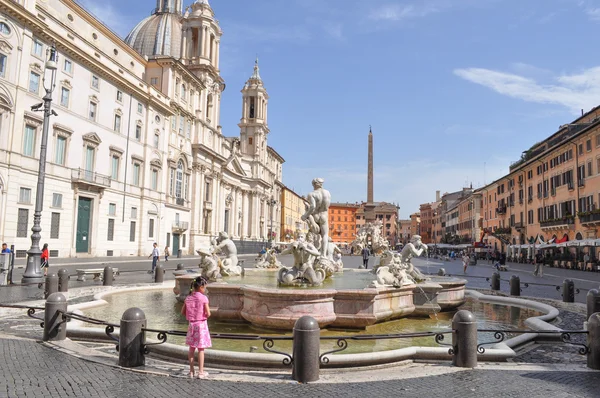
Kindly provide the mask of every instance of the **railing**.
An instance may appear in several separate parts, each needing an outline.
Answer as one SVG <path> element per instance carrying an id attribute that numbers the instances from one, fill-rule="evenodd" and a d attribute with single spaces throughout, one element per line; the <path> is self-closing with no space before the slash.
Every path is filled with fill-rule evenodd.
<path id="1" fill-rule="evenodd" d="M 185 199 L 183 198 L 176 198 L 176 204 L 180 206 L 184 206 L 185 204 Z"/>
<path id="2" fill-rule="evenodd" d="M 73 169 L 71 178 L 73 182 L 78 182 L 82 181 L 91 184 L 99 186 L 110 187 L 111 183 L 111 177 L 103 175 L 90 171 L 84 170 L 80 168 L 78 169 Z"/>
<path id="3" fill-rule="evenodd" d="M 518 229 L 523 228 L 524 228 L 524 223 L 522 222 L 518 222 L 514 224 L 514 228 Z"/>
<path id="4" fill-rule="evenodd" d="M 181 230 L 183 231 L 188 230 L 189 226 L 189 223 L 184 221 L 175 221 L 174 223 L 173 221 L 172 228 L 175 230 Z"/>
<path id="5" fill-rule="evenodd" d="M 543 227 L 553 227 L 566 225 L 566 226 L 575 224 L 574 217 L 564 217 L 566 218 L 548 220 L 544 221 L 540 221 L 540 226 Z"/>
<path id="6" fill-rule="evenodd" d="M 593 213 L 583 216 L 579 216 L 581 223 L 587 223 L 596 222 L 600 222 L 600 213 Z"/>
<path id="7" fill-rule="evenodd" d="M 507 207 L 505 206 L 501 206 L 497 208 L 496 211 L 499 214 L 505 214 L 507 209 Z"/>

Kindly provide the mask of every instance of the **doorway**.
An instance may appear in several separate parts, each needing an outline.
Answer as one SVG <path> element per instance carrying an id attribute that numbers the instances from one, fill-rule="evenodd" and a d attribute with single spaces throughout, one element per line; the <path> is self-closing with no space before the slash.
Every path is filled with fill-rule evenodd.
<path id="1" fill-rule="evenodd" d="M 76 253 L 89 253 L 89 238 L 91 215 L 92 201 L 93 200 L 89 198 L 79 197 L 78 204 L 77 229 L 76 238 Z"/>
<path id="2" fill-rule="evenodd" d="M 180 234 L 173 234 L 173 240 L 172 255 L 177 257 L 180 246 Z"/>

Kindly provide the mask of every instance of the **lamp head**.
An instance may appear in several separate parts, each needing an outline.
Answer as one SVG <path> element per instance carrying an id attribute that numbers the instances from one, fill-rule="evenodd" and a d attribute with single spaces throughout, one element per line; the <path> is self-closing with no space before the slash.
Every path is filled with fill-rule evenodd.
<path id="1" fill-rule="evenodd" d="M 49 57 L 45 64 L 45 68 L 52 71 L 57 69 L 58 54 L 57 53 L 56 48 L 54 43 L 49 49 Z"/>

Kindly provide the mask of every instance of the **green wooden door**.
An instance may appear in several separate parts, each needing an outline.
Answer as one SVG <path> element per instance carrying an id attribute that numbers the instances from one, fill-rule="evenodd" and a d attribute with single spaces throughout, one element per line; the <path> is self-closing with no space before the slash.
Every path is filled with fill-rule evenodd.
<path id="1" fill-rule="evenodd" d="M 78 206 L 77 228 L 76 239 L 76 253 L 89 253 L 89 241 L 90 223 L 91 213 L 92 199 L 81 197 L 79 197 Z"/>
<path id="2" fill-rule="evenodd" d="M 173 234 L 173 245 L 171 254 L 174 256 L 177 256 L 180 246 L 180 234 Z"/>

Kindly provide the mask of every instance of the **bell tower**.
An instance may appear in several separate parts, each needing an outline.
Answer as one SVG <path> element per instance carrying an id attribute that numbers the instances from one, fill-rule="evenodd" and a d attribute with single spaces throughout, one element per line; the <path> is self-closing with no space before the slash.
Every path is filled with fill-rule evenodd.
<path id="1" fill-rule="evenodd" d="M 246 83 L 241 91 L 242 95 L 242 116 L 239 125 L 241 132 L 241 151 L 243 154 L 253 156 L 255 160 L 265 163 L 267 154 L 267 137 L 269 132 L 267 120 L 268 112 L 268 101 L 269 97 L 259 73 L 258 57 L 255 62 L 253 73 Z"/>
<path id="2" fill-rule="evenodd" d="M 157 4 L 156 6 L 155 13 L 166 13 L 181 14 L 182 8 L 182 0 L 157 0 Z"/>

